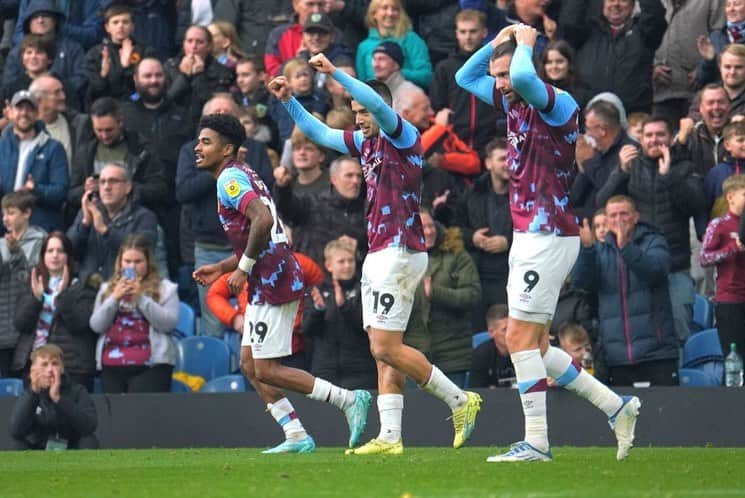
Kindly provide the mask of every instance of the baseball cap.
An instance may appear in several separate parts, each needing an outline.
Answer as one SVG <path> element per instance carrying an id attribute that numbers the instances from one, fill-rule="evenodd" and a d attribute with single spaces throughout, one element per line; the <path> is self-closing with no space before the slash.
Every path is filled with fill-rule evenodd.
<path id="1" fill-rule="evenodd" d="M 305 23 L 303 27 L 306 31 L 310 29 L 321 30 L 330 33 L 334 31 L 334 25 L 330 18 L 324 13 L 312 13 L 308 18 Z"/>
<path id="2" fill-rule="evenodd" d="M 13 96 L 11 102 L 11 106 L 14 107 L 23 102 L 28 102 L 35 108 L 37 108 L 37 102 L 31 93 L 27 90 L 18 90 Z"/>
<path id="3" fill-rule="evenodd" d="M 383 53 L 387 55 L 397 62 L 400 67 L 403 67 L 404 59 L 404 55 L 401 46 L 396 43 L 392 41 L 385 41 L 381 43 L 374 49 L 373 54 L 378 53 Z"/>

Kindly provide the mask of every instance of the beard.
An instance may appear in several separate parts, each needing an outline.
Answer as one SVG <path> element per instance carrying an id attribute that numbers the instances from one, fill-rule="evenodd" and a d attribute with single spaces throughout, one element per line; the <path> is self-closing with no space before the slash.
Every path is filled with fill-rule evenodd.
<path id="1" fill-rule="evenodd" d="M 135 88 L 142 101 L 146 103 L 151 104 L 159 103 L 163 98 L 165 94 L 165 88 L 163 87 L 157 89 L 157 90 L 153 87 L 144 87 L 138 85 L 137 84 Z M 152 91 L 155 90 L 155 93 Z"/>

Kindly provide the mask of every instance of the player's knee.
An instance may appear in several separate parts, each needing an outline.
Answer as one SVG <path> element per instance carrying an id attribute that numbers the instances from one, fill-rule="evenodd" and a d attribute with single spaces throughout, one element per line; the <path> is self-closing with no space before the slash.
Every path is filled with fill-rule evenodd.
<path id="1" fill-rule="evenodd" d="M 391 352 L 391 348 L 387 344 L 375 341 L 371 341 L 370 346 L 370 350 L 372 355 L 375 360 L 390 364 Z"/>
<path id="2" fill-rule="evenodd" d="M 254 364 L 254 379 L 262 383 L 267 384 L 274 385 L 274 380 L 276 376 L 276 370 L 274 362 L 256 361 Z"/>

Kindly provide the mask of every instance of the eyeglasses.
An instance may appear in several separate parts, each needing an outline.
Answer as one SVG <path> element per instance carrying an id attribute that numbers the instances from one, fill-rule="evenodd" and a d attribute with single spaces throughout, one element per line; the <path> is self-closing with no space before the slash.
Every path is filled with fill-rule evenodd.
<path id="1" fill-rule="evenodd" d="M 125 183 L 127 180 L 119 178 L 101 178 L 103 179 L 99 179 L 99 184 L 103 186 L 110 185 L 115 185 Z"/>

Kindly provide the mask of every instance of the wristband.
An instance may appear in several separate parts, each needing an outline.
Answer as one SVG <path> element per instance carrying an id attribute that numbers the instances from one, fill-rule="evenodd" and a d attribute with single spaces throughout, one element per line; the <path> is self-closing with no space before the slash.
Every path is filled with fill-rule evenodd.
<path id="1" fill-rule="evenodd" d="M 238 268 L 245 273 L 249 274 L 256 262 L 256 260 L 247 256 L 243 253 L 238 264 Z"/>

